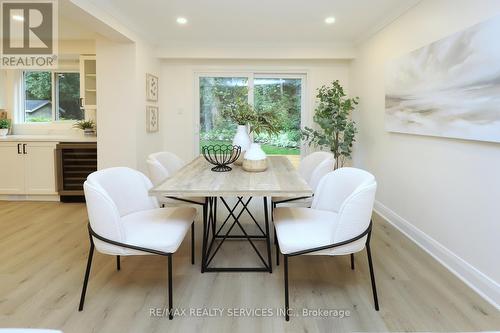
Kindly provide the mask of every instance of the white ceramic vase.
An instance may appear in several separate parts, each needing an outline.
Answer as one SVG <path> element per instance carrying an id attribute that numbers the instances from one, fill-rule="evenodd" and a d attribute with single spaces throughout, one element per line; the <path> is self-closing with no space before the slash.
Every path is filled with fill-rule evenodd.
<path id="1" fill-rule="evenodd" d="M 0 137 L 4 137 L 8 134 L 9 130 L 8 128 L 6 129 L 2 129 L 4 128 L 0 129 Z"/>
<path id="2" fill-rule="evenodd" d="M 254 172 L 261 172 L 267 170 L 267 156 L 258 143 L 252 143 L 249 148 L 246 152 L 244 156 L 243 164 L 242 166 L 245 171 Z"/>
<path id="3" fill-rule="evenodd" d="M 237 145 L 241 147 L 241 153 L 239 158 L 233 163 L 240 166 L 243 162 L 243 157 L 250 146 L 252 142 L 248 133 L 248 130 L 246 125 L 238 125 L 236 134 L 233 140 L 233 145 Z"/>

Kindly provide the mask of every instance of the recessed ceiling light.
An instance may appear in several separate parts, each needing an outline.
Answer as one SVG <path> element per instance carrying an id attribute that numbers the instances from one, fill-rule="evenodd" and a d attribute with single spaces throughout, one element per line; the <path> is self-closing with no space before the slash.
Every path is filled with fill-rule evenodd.
<path id="1" fill-rule="evenodd" d="M 20 15 L 13 15 L 12 18 L 13 20 L 18 21 L 24 21 L 24 17 Z"/>
<path id="2" fill-rule="evenodd" d="M 188 22 L 186 18 L 182 17 L 178 17 L 176 21 L 179 24 L 183 25 L 187 23 Z"/>
<path id="3" fill-rule="evenodd" d="M 328 24 L 333 24 L 335 22 L 335 18 L 333 17 L 328 17 L 325 19 L 325 23 Z"/>

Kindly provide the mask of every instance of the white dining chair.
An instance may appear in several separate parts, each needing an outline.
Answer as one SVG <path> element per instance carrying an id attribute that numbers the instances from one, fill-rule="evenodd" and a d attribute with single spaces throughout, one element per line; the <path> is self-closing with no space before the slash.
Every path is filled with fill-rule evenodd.
<path id="1" fill-rule="evenodd" d="M 152 184 L 146 176 L 138 171 L 124 167 L 117 167 L 97 171 L 89 175 L 84 184 L 84 192 L 86 200 L 89 223 L 88 227 L 90 242 L 90 247 L 79 307 L 79 311 L 83 310 L 86 291 L 92 263 L 94 248 L 101 253 L 116 256 L 117 262 L 117 269 L 120 270 L 120 256 L 143 255 L 159 255 L 168 257 L 168 279 L 169 319 L 173 319 L 172 308 L 172 255 L 177 251 L 191 225 L 191 260 L 194 265 L 194 220 L 196 216 L 196 209 L 190 207 L 168 208 L 160 208 L 157 199 L 148 195 L 148 191 L 152 188 Z"/>
<path id="2" fill-rule="evenodd" d="M 150 179 L 155 186 L 160 184 L 166 180 L 167 178 L 171 176 L 186 164 L 183 160 L 173 153 L 165 151 L 150 154 L 146 161 Z M 159 198 L 160 203 L 166 206 L 193 205 L 204 206 L 206 201 L 205 197 L 167 197 L 163 198 Z"/>
<path id="3" fill-rule="evenodd" d="M 314 193 L 319 182 L 325 174 L 333 170 L 335 159 L 333 153 L 322 151 L 314 152 L 306 156 L 299 164 L 298 172 L 302 178 L 306 181 L 313 190 Z M 296 206 L 310 207 L 312 203 L 312 197 L 299 197 L 295 198 L 281 197 L 272 197 L 272 207 L 281 206 L 287 206 L 291 205 Z"/>
<path id="4" fill-rule="evenodd" d="M 291 207 L 279 207 L 274 210 L 274 221 L 278 242 L 276 251 L 281 251 L 284 257 L 285 302 L 286 320 L 289 321 L 288 264 L 289 257 L 301 255 L 325 255 L 329 256 L 342 255 L 351 255 L 351 269 L 354 269 L 354 254 L 366 248 L 370 273 L 375 309 L 379 309 L 376 287 L 370 248 L 370 240 L 372 228 L 371 218 L 377 184 L 373 175 L 360 169 L 352 168 L 340 168 L 324 176 L 320 182 L 313 200 L 311 208 Z"/>

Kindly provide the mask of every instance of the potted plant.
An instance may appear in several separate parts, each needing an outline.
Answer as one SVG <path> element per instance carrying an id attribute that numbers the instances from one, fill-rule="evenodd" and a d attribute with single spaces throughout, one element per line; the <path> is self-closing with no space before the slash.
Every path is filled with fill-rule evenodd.
<path id="1" fill-rule="evenodd" d="M 0 119 L 0 137 L 4 137 L 8 134 L 10 126 L 10 121 L 7 119 Z"/>
<path id="2" fill-rule="evenodd" d="M 233 140 L 233 145 L 239 145 L 242 151 L 241 156 L 234 164 L 243 164 L 248 151 L 252 148 L 252 153 L 247 155 L 250 158 L 258 158 L 259 164 L 258 171 L 265 170 L 265 154 L 262 150 L 259 144 L 253 144 L 249 134 L 255 134 L 266 133 L 270 135 L 277 134 L 280 130 L 280 121 L 278 113 L 270 111 L 257 111 L 253 106 L 249 104 L 245 97 L 238 97 L 230 101 L 226 101 L 221 111 L 222 117 L 231 120 L 237 124 L 237 132 Z M 262 162 L 262 156 L 264 156 L 264 162 Z M 256 171 L 258 170 L 247 170 L 250 171 Z"/>
<path id="3" fill-rule="evenodd" d="M 319 101 L 313 120 L 320 127 L 317 130 L 306 127 L 302 132 L 302 138 L 310 145 L 314 145 L 329 149 L 333 154 L 335 158 L 335 162 L 334 169 L 343 167 L 345 160 L 351 157 L 352 151 L 352 146 L 357 132 L 354 121 L 352 121 L 350 117 L 359 101 L 358 97 L 352 98 L 348 98 L 338 80 L 336 80 L 328 86 L 323 86 L 318 89 L 317 98 Z"/>
<path id="4" fill-rule="evenodd" d="M 84 131 L 84 135 L 88 136 L 92 136 L 95 135 L 95 122 L 92 120 L 80 120 L 73 125 L 74 128 L 80 129 Z"/>

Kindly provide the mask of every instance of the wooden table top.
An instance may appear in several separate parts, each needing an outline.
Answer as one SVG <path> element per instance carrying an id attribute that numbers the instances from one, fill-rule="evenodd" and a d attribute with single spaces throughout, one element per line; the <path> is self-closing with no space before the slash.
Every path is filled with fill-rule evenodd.
<path id="1" fill-rule="evenodd" d="M 150 195 L 159 196 L 267 196 L 293 197 L 310 196 L 314 193 L 311 188 L 295 169 L 289 160 L 283 156 L 268 156 L 268 167 L 266 171 L 257 173 L 244 171 L 241 166 L 231 165 L 234 170 L 227 172 L 211 172 L 213 165 L 206 161 L 203 156 L 199 156 L 163 182 L 149 191 Z"/>

